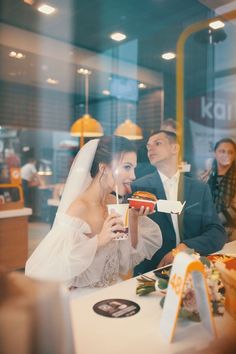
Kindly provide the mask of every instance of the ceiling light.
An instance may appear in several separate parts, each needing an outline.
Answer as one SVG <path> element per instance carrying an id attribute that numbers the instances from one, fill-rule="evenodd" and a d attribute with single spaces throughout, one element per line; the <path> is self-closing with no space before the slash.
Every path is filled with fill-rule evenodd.
<path id="1" fill-rule="evenodd" d="M 138 88 L 143 89 L 145 89 L 147 86 L 143 83 L 141 82 L 138 84 Z"/>
<path id="2" fill-rule="evenodd" d="M 58 84 L 59 82 L 59 80 L 51 79 L 53 78 L 49 78 L 45 81 L 47 81 L 47 83 L 54 85 Z"/>
<path id="3" fill-rule="evenodd" d="M 19 59 L 24 59 L 25 57 L 25 55 L 20 52 L 11 51 L 9 54 L 9 57 Z"/>
<path id="4" fill-rule="evenodd" d="M 88 114 L 84 114 L 84 115 L 76 120 L 72 125 L 70 130 L 70 134 L 73 136 L 78 137 L 99 137 L 103 135 L 103 129 L 101 125 L 96 119 L 92 117 Z"/>
<path id="5" fill-rule="evenodd" d="M 172 52 L 168 52 L 164 53 L 160 56 L 164 59 L 167 60 L 171 60 L 175 58 L 176 56 L 176 54 Z"/>
<path id="6" fill-rule="evenodd" d="M 40 12 L 44 14 L 49 15 L 53 14 L 55 12 L 55 8 L 51 6 L 46 4 L 43 4 L 41 5 L 36 9 Z"/>
<path id="7" fill-rule="evenodd" d="M 84 75 L 90 75 L 91 73 L 92 72 L 87 69 L 83 68 L 79 68 L 77 71 L 77 73 Z"/>
<path id="8" fill-rule="evenodd" d="M 111 39 L 115 41 L 119 41 L 118 42 L 123 40 L 126 39 L 126 35 L 122 33 L 116 32 L 114 34 L 113 32 L 110 36 Z"/>
<path id="9" fill-rule="evenodd" d="M 19 52 L 19 53 L 16 54 L 16 58 L 19 59 L 23 59 L 24 55 L 23 54 Z"/>
<path id="10" fill-rule="evenodd" d="M 211 28 L 216 30 L 217 29 L 223 28 L 225 26 L 224 22 L 223 22 L 219 20 L 215 21 L 214 21 L 210 23 L 209 22 L 209 27 L 211 27 Z"/>
<path id="11" fill-rule="evenodd" d="M 16 53 L 17 54 L 15 51 L 11 51 L 9 54 L 10 57 L 16 57 Z"/>
<path id="12" fill-rule="evenodd" d="M 126 119 L 124 122 L 117 127 L 114 133 L 114 135 L 118 136 L 122 136 L 125 137 L 130 140 L 139 140 L 143 139 L 143 134 L 142 130 L 137 124 L 133 123 L 130 119 Z"/>
<path id="13" fill-rule="evenodd" d="M 110 95 L 110 91 L 108 90 L 104 90 L 102 91 L 103 95 L 108 95 L 106 96 Z"/>
<path id="14" fill-rule="evenodd" d="M 85 85 L 84 84 L 85 93 L 85 113 L 82 117 L 77 119 L 72 125 L 70 131 L 70 135 L 80 137 L 80 148 L 83 146 L 84 142 L 84 137 L 99 137 L 103 135 L 103 129 L 100 123 L 94 118 L 90 116 L 88 112 L 89 98 L 89 74 L 87 73 L 91 73 L 86 69 L 84 69 L 88 71 L 85 75 L 84 73 Z"/>

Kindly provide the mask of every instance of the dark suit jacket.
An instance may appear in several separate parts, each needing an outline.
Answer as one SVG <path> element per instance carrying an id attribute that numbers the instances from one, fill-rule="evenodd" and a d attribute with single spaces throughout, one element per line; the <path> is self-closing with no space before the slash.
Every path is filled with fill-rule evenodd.
<path id="1" fill-rule="evenodd" d="M 202 255 L 206 255 L 221 249 L 226 241 L 226 234 L 224 229 L 218 218 L 208 185 L 194 179 L 181 174 L 179 179 L 178 196 L 178 200 L 183 201 L 187 201 L 179 218 L 179 224 L 180 238 L 186 245 Z M 134 274 L 137 275 L 151 270 L 155 268 L 166 253 L 176 247 L 176 237 L 171 217 L 171 215 L 167 213 L 156 212 L 149 217 L 158 224 L 162 232 L 163 241 L 163 245 L 154 255 L 151 260 L 145 260 L 135 267 Z M 132 191 L 144 190 L 155 194 L 158 199 L 167 199 L 161 179 L 157 171 L 137 180 L 132 184 Z"/>

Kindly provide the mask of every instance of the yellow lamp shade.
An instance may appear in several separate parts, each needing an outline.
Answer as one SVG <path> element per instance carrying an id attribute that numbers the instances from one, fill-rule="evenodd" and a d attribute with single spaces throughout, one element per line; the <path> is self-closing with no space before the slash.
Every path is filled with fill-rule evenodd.
<path id="1" fill-rule="evenodd" d="M 103 129 L 101 125 L 96 119 L 92 118 L 89 114 L 85 114 L 80 118 L 75 121 L 71 127 L 70 132 L 71 136 L 82 137 L 99 137 L 103 135 Z"/>
<path id="2" fill-rule="evenodd" d="M 118 136 L 122 136 L 125 137 L 130 140 L 139 140 L 143 139 L 143 135 L 142 130 L 139 126 L 128 119 L 126 119 L 124 123 L 120 124 L 116 129 L 114 133 L 114 135 Z"/>

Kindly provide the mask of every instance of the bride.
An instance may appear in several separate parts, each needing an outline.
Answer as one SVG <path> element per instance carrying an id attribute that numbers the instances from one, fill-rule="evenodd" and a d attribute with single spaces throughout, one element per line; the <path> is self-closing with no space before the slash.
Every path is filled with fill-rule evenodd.
<path id="1" fill-rule="evenodd" d="M 134 170 L 136 166 L 137 160 L 135 149 L 132 143 L 125 138 L 114 136 L 91 140 L 79 151 L 70 170 L 54 223 L 52 228 L 27 261 L 25 269 L 26 275 L 37 279 L 63 281 L 68 287 L 91 288 L 108 286 L 118 281 L 121 274 L 125 274 L 145 258 L 149 259 L 162 246 L 162 238 L 159 226 L 147 217 L 148 210 L 129 210 L 129 234 L 128 239 L 119 241 L 115 240 L 117 230 L 124 230 L 120 215 L 114 212 L 108 215 L 107 204 L 116 204 L 116 197 L 111 194 L 117 187 L 120 197 L 131 192 L 130 184 L 135 178 Z"/>

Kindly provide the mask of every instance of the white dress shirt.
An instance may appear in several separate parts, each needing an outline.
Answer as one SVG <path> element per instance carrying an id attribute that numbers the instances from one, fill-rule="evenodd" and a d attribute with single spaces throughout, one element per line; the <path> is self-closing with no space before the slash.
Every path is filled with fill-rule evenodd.
<path id="1" fill-rule="evenodd" d="M 169 178 L 163 174 L 159 171 L 158 171 L 163 184 L 167 200 L 177 201 L 178 195 L 178 187 L 180 174 L 179 170 L 173 177 Z M 174 228 L 176 235 L 176 247 L 180 242 L 180 236 L 179 231 L 178 218 L 177 214 L 171 214 L 171 216 Z"/>
<path id="2" fill-rule="evenodd" d="M 25 180 L 30 182 L 32 181 L 34 176 L 37 172 L 36 168 L 34 164 L 29 162 L 30 163 L 25 164 L 21 169 L 21 178 Z"/>

